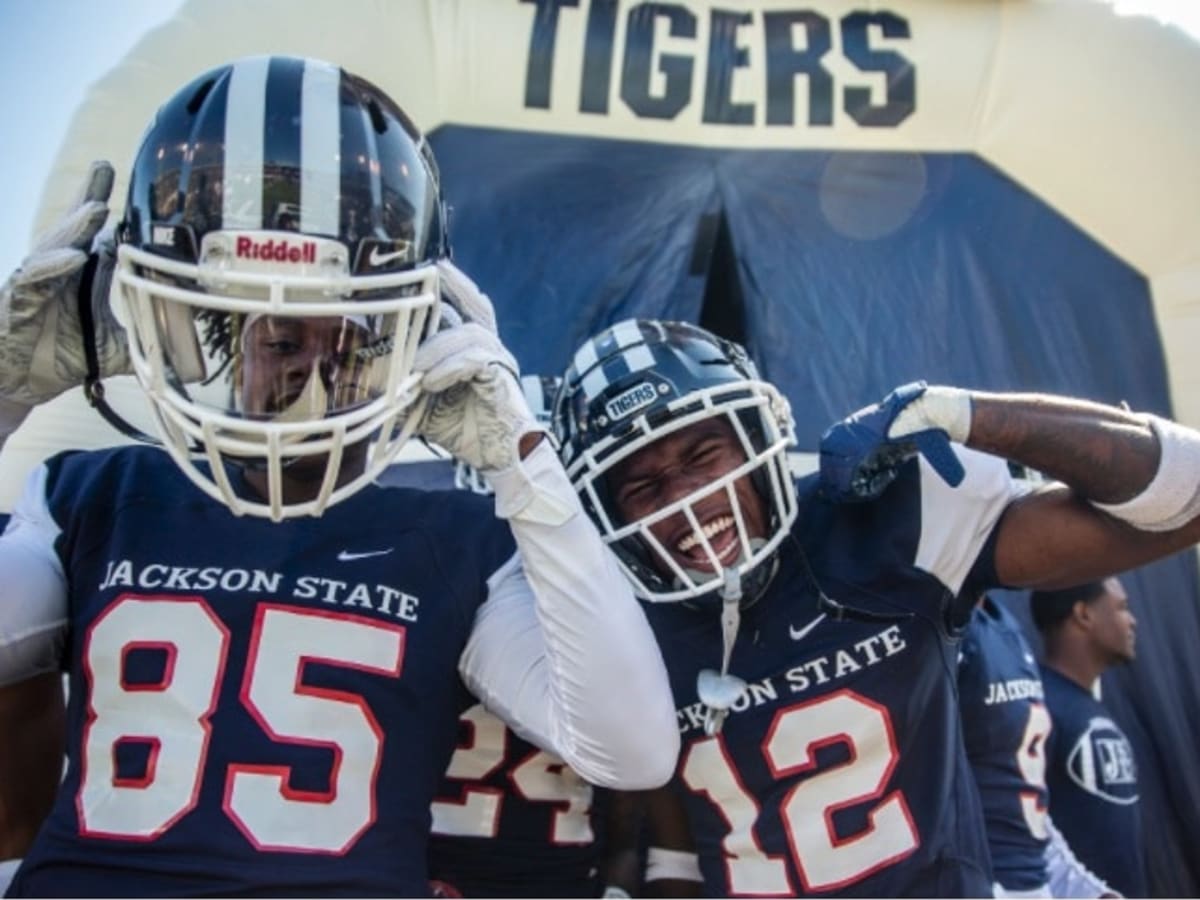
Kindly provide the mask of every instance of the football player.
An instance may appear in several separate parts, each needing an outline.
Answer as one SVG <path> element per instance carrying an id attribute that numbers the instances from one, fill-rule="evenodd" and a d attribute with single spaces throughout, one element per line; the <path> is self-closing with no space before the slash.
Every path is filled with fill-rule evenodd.
<path id="1" fill-rule="evenodd" d="M 982 813 L 962 742 L 955 685 L 956 641 L 979 595 L 990 586 L 1058 585 L 1137 565 L 1191 545 L 1200 537 L 1200 434 L 1168 421 L 1079 400 L 1039 395 L 1005 395 L 911 383 L 828 430 L 821 440 L 821 471 L 793 484 L 785 456 L 793 435 L 788 402 L 760 377 L 742 348 L 689 324 L 629 319 L 601 332 L 577 350 L 556 403 L 555 424 L 568 474 L 648 611 L 668 665 L 684 747 L 676 770 L 708 895 L 850 894 L 876 896 L 989 896 L 993 890 Z M 1025 493 L 1015 487 L 1002 456 L 1044 473 L 1057 483 Z"/>
<path id="2" fill-rule="evenodd" d="M 259 56 L 220 66 L 177 91 L 158 112 L 137 152 L 113 258 L 34 291 L 19 272 L 0 297 L 16 323 L 38 320 L 45 336 L 68 305 L 30 313 L 30 297 L 54 303 L 66 283 L 85 301 L 110 271 L 116 335 L 151 403 L 162 445 L 56 455 L 33 472 L 0 543 L 0 823 L 5 857 L 25 854 L 10 895 L 352 894 L 425 895 L 431 802 L 454 749 L 461 686 L 594 784 L 638 788 L 667 780 L 679 745 L 665 672 L 646 619 L 570 488 L 555 453 L 523 400 L 487 298 L 449 263 L 436 167 L 423 138 L 395 103 L 369 82 L 319 60 Z M 462 491 L 414 491 L 371 483 L 415 433 L 475 466 L 492 483 L 494 502 Z M 69 676 L 65 775 L 58 785 L 64 739 L 59 671 Z M 52 356 L 48 373 L 61 384 L 75 375 Z"/>
<path id="3" fill-rule="evenodd" d="M 1036 591 L 1029 596 L 1033 620 L 1043 637 L 1044 657 L 1040 669 L 1054 730 L 1048 742 L 1046 759 L 1051 815 L 1080 859 L 1126 897 L 1147 896 L 1147 890 L 1136 762 L 1131 742 L 1093 691 L 1102 673 L 1110 667 L 1132 662 L 1136 652 L 1136 620 L 1121 580 L 1111 577 L 1056 591 Z"/>
<path id="4" fill-rule="evenodd" d="M 962 640 L 958 661 L 958 679 L 963 735 L 969 763 L 980 793 L 994 877 L 995 897 L 1096 897 L 1117 895 L 1079 861 L 1049 819 L 1046 777 L 1046 747 L 1052 728 L 1038 665 L 1017 621 L 999 601 L 985 594 L 973 610 Z"/>

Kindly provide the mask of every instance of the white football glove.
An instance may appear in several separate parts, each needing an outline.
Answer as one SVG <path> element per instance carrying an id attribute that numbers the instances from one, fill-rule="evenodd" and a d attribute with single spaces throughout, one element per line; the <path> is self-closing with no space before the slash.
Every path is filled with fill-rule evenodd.
<path id="1" fill-rule="evenodd" d="M 443 291 L 439 331 L 419 345 L 413 367 L 422 374 L 421 388 L 427 399 L 425 413 L 416 432 L 482 473 L 495 473 L 509 468 L 519 461 L 518 442 L 525 433 L 544 432 L 531 411 L 519 384 L 517 363 L 496 334 L 494 311 L 490 301 L 471 280 L 447 260 L 438 264 Z"/>
<path id="2" fill-rule="evenodd" d="M 48 400 L 84 381 L 87 371 L 84 343 L 78 311 L 78 294 L 83 267 L 108 216 L 108 200 L 113 184 L 113 168 L 108 162 L 98 161 L 90 165 L 81 193 L 64 217 L 47 233 L 40 236 L 28 256 L 0 290 L 0 398 L 31 406 Z M 112 315 L 108 301 L 108 289 L 115 264 L 115 249 L 110 237 L 96 242 L 99 259 L 92 285 L 92 308 L 101 377 L 131 371 L 125 333 Z"/>

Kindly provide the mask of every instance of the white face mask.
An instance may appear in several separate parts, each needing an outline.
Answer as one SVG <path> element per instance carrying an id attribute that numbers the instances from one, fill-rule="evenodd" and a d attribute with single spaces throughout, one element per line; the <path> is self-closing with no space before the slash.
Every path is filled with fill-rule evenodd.
<path id="1" fill-rule="evenodd" d="M 699 597 L 717 590 L 728 568 L 744 578 L 774 554 L 798 514 L 796 496 L 786 455 L 793 441 L 789 416 L 776 412 L 786 409 L 786 401 L 767 383 L 747 381 L 691 393 L 679 403 L 700 408 L 653 429 L 641 419 L 639 438 L 604 439 L 568 466 L 568 475 L 594 513 L 603 539 L 616 551 L 617 558 L 639 597 L 651 602 L 675 602 Z M 621 522 L 613 509 L 606 507 L 606 478 L 617 464 L 662 437 L 714 416 L 726 416 L 739 442 L 745 462 L 693 492 L 632 522 Z M 693 509 L 702 501 L 719 491 L 725 492 L 740 550 L 734 561 L 722 561 Z M 706 570 L 686 566 L 651 533 L 653 525 L 681 514 L 689 521 L 694 542 L 709 564 Z M 751 535 L 735 484 L 746 477 L 755 477 L 771 531 L 765 535 Z M 753 441 L 742 418 L 750 413 L 758 416 L 764 436 Z"/>
<path id="2" fill-rule="evenodd" d="M 112 288 L 112 305 L 130 336 L 130 352 L 136 376 L 150 398 L 158 433 L 177 464 L 205 493 L 225 503 L 234 512 L 279 519 L 320 513 L 376 478 L 396 456 L 415 428 L 419 378 L 411 366 L 418 342 L 437 325 L 439 281 L 434 265 L 383 275 L 350 277 L 345 270 L 345 247 L 336 241 L 304 238 L 315 245 L 314 266 L 287 272 L 261 266 L 231 268 L 227 258 L 218 269 L 178 262 L 122 244 Z M 325 471 L 315 497 L 298 502 L 283 502 L 282 468 L 300 459 L 324 459 Z M 267 471 L 265 503 L 248 499 L 234 490 L 224 466 L 231 458 Z M 360 443 L 366 447 L 363 471 L 338 483 L 345 450 Z M 215 359 L 204 333 L 217 320 L 227 329 L 222 359 Z M 197 383 L 218 373 L 227 379 L 223 385 Z M 197 466 L 192 454 L 202 453 L 208 469 Z"/>

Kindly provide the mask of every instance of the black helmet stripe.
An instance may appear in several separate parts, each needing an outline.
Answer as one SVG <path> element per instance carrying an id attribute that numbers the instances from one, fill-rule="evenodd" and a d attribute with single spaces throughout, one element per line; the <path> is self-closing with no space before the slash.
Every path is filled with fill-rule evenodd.
<path id="1" fill-rule="evenodd" d="M 340 210 L 339 149 L 340 124 L 339 109 L 340 69 L 324 62 L 279 57 L 253 57 L 232 65 L 225 116 L 225 170 L 223 174 L 222 220 L 223 228 L 252 230 L 274 227 L 278 205 L 286 201 L 297 205 L 301 218 L 297 225 L 302 232 L 316 234 L 338 234 Z M 296 160 L 299 168 L 299 196 L 280 196 L 280 185 L 263 166 L 267 157 L 276 162 Z"/>

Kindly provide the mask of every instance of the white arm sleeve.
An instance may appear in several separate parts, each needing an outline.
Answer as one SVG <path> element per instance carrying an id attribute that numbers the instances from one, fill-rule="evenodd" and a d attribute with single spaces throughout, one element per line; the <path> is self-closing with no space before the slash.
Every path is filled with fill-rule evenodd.
<path id="1" fill-rule="evenodd" d="M 60 530 L 50 515 L 45 499 L 46 468 L 40 465 L 30 476 L 0 542 L 0 686 L 14 684 L 39 674 L 58 670 L 67 626 L 67 581 L 54 545 Z"/>
<path id="2" fill-rule="evenodd" d="M 1049 837 L 1045 852 L 1047 879 L 1053 898 L 1095 898 L 1106 894 L 1122 896 L 1103 880 L 1090 871 L 1073 853 L 1064 837 L 1047 814 L 1045 822 Z"/>
<path id="3" fill-rule="evenodd" d="M 522 463 L 524 479 L 572 510 L 568 519 L 557 526 L 519 516 L 510 520 L 519 553 L 489 580 L 489 598 L 477 611 L 474 629 L 460 660 L 460 672 L 468 688 L 491 710 L 525 738 L 560 757 L 585 780 L 604 787 L 632 790 L 654 788 L 669 780 L 680 748 L 674 705 L 663 661 L 650 627 L 627 582 L 581 506 L 549 443 L 544 441 Z M 503 484 L 497 484 L 497 507 L 503 506 Z"/>
<path id="4" fill-rule="evenodd" d="M 919 457 L 921 484 L 921 531 L 915 565 L 935 576 L 955 594 L 959 592 L 982 547 L 1009 503 L 1026 489 L 1012 480 L 1004 460 L 961 446 L 953 448 L 965 468 L 964 480 L 956 487 L 948 486 L 923 456 Z"/>

